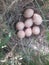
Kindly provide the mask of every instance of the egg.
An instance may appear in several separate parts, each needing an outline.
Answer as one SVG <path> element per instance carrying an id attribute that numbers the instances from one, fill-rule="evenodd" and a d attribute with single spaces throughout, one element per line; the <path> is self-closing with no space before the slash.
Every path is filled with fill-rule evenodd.
<path id="1" fill-rule="evenodd" d="M 27 18 L 29 18 L 33 16 L 34 12 L 34 10 L 32 9 L 26 9 L 24 13 L 24 17 Z"/>
<path id="2" fill-rule="evenodd" d="M 38 26 L 34 26 L 32 30 L 33 34 L 35 35 L 39 35 L 40 33 L 40 28 Z"/>
<path id="3" fill-rule="evenodd" d="M 25 22 L 25 27 L 29 27 L 28 28 L 32 26 L 33 24 L 33 20 L 31 19 L 27 19 Z"/>
<path id="4" fill-rule="evenodd" d="M 27 28 L 25 31 L 25 33 L 26 37 L 30 37 L 32 35 L 32 31 L 31 28 Z"/>
<path id="5" fill-rule="evenodd" d="M 16 29 L 19 30 L 23 30 L 25 26 L 23 22 L 18 22 L 16 25 Z"/>
<path id="6" fill-rule="evenodd" d="M 22 29 L 20 32 L 19 30 L 17 34 L 18 38 L 23 39 L 25 37 L 25 33 Z"/>
<path id="7" fill-rule="evenodd" d="M 39 14 L 35 13 L 33 17 L 33 22 L 37 25 L 41 25 L 42 21 L 42 18 Z"/>

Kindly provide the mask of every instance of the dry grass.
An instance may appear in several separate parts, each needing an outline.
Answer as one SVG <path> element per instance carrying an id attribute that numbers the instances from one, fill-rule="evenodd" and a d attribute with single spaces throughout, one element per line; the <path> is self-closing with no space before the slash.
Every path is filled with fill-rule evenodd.
<path id="1" fill-rule="evenodd" d="M 30 61 L 28 60 L 34 61 L 32 62 L 36 64 L 35 65 L 40 65 L 38 64 L 43 65 L 49 65 L 45 63 L 49 62 L 49 59 L 47 59 L 47 55 L 49 55 L 49 42 L 47 41 L 47 37 L 49 41 L 49 32 L 48 34 L 49 30 L 49 10 L 48 12 L 49 8 L 49 1 L 47 0 L 48 1 L 43 0 L 39 0 L 41 1 L 37 0 L 33 1 L 34 0 L 0 0 L 0 49 L 1 54 L 0 55 L 2 55 L 2 50 L 1 52 L 2 49 L 3 51 L 4 51 L 5 55 L 3 54 L 4 55 L 3 58 L 0 56 L 1 57 L 0 61 L 1 59 L 5 60 L 6 59 L 7 60 L 6 63 L 5 64 L 8 65 L 7 61 L 8 61 L 9 58 L 9 56 L 11 60 L 11 56 L 9 55 L 12 55 L 12 58 L 16 56 L 17 57 L 19 55 L 21 55 L 24 59 L 25 57 L 29 59 L 26 60 Z M 20 21 L 23 17 L 21 19 L 22 13 L 20 12 L 24 11 L 25 8 L 32 8 L 38 13 L 40 13 L 43 18 L 44 21 L 42 26 L 41 27 L 41 34 L 38 36 L 32 36 L 29 38 L 22 39 L 22 40 L 17 38 L 16 34 L 14 33 L 16 32 L 14 26 L 14 25 L 20 18 Z M 2 46 L 5 46 L 3 45 L 7 45 L 6 49 L 5 49 L 3 50 L 2 48 Z M 29 64 L 27 61 L 28 64 L 26 64 L 22 62 L 23 65 L 29 65 Z M 14 60 L 16 59 L 10 61 L 15 62 Z M 19 65 L 19 60 L 18 63 L 17 65 Z M 4 64 L 3 62 L 2 65 L 4 65 Z M 14 65 L 14 63 L 12 64 Z M 36 60 L 36 63 L 35 62 Z"/>

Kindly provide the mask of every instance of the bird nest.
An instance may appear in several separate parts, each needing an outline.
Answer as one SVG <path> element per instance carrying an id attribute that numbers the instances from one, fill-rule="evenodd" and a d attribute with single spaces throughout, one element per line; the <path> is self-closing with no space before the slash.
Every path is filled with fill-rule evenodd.
<path id="1" fill-rule="evenodd" d="M 48 52 L 49 49 L 45 40 L 44 33 L 45 35 L 45 28 L 44 24 L 45 23 L 41 24 L 40 29 L 41 27 L 41 31 L 40 35 L 36 36 L 34 36 L 34 35 L 28 38 L 20 39 L 18 39 L 16 34 L 15 23 L 16 23 L 21 20 L 25 21 L 24 20 L 22 14 L 23 13 L 25 9 L 30 8 L 34 9 L 35 12 L 38 13 L 43 17 L 41 12 L 37 6 L 37 3 L 35 1 L 31 0 L 17 0 L 13 1 L 14 2 L 10 5 L 12 6 L 9 6 L 9 7 L 6 12 L 5 12 L 3 16 L 4 20 L 5 22 L 6 20 L 6 24 L 9 26 L 10 30 L 11 30 L 14 32 L 10 41 L 11 46 L 12 45 L 14 45 L 17 44 L 16 51 L 20 53 L 21 53 L 21 51 L 25 54 L 29 55 L 30 54 L 31 54 L 33 50 L 35 54 L 35 55 L 40 54 L 38 53 L 47 54 L 49 51 Z M 14 30 L 15 31 L 13 31 L 13 30 Z M 12 47 L 13 47 L 14 46 L 12 46 Z M 11 44 L 11 43 L 12 43 L 12 44 Z"/>

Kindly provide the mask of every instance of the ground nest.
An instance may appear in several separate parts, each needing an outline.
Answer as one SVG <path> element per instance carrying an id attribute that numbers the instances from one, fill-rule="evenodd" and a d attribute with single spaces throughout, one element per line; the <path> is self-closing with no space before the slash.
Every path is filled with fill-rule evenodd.
<path id="1" fill-rule="evenodd" d="M 4 14 L 3 18 L 4 18 L 4 21 L 6 21 L 6 23 L 9 27 L 12 30 L 14 30 L 14 33 L 12 37 L 13 38 L 16 45 L 16 42 L 19 48 L 19 51 L 21 49 L 22 50 L 23 47 L 23 51 L 25 54 L 27 48 L 31 48 L 31 50 L 33 50 L 33 49 L 39 52 L 39 51 L 43 53 L 45 53 L 45 50 L 44 49 L 49 48 L 47 47 L 47 43 L 44 41 L 44 32 L 45 32 L 45 26 L 44 26 L 44 23 L 43 24 L 42 23 L 40 27 L 41 28 L 41 32 L 40 35 L 37 36 L 34 36 L 34 35 L 28 38 L 25 38 L 23 40 L 21 40 L 17 38 L 17 35 L 16 35 L 16 29 L 15 29 L 15 25 L 18 21 L 23 20 L 24 21 L 25 20 L 24 18 L 23 15 L 22 15 L 25 9 L 30 8 L 34 9 L 34 10 L 36 13 L 39 13 L 42 16 L 41 12 L 39 10 L 36 3 L 33 0 L 19 0 L 13 4 L 9 9 L 7 9 L 7 12 Z M 43 49 L 43 51 L 41 51 Z M 46 51 L 46 53 L 48 52 Z M 29 51 L 32 52 L 32 51 Z M 14 45 L 14 43 L 13 44 Z M 43 49 L 43 48 L 45 48 Z M 13 41 L 13 40 L 12 40 Z M 44 52 L 43 52 L 44 51 Z"/>

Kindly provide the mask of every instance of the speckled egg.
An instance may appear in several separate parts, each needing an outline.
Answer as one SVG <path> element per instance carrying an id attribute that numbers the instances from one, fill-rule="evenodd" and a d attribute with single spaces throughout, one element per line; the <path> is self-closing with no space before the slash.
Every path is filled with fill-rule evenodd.
<path id="1" fill-rule="evenodd" d="M 40 28 L 38 26 L 34 26 L 32 30 L 32 33 L 35 35 L 39 35 L 40 33 Z"/>
<path id="2" fill-rule="evenodd" d="M 39 14 L 35 13 L 33 17 L 33 22 L 37 25 L 41 25 L 42 21 L 42 18 Z"/>
<path id="3" fill-rule="evenodd" d="M 25 26 L 23 22 L 18 22 L 16 25 L 16 29 L 19 30 L 23 30 Z"/>
<path id="4" fill-rule="evenodd" d="M 25 22 L 25 27 L 29 27 L 28 28 L 32 26 L 33 24 L 33 20 L 31 19 L 27 19 Z"/>
<path id="5" fill-rule="evenodd" d="M 27 18 L 29 18 L 33 16 L 34 12 L 34 10 L 32 9 L 26 9 L 24 13 L 24 17 Z"/>
<path id="6" fill-rule="evenodd" d="M 22 31 L 18 31 L 17 36 L 19 37 L 17 38 L 23 39 L 25 37 L 25 33 L 22 29 Z"/>
<path id="7" fill-rule="evenodd" d="M 32 31 L 31 28 L 27 28 L 25 31 L 25 33 L 26 37 L 30 37 L 32 35 Z"/>

